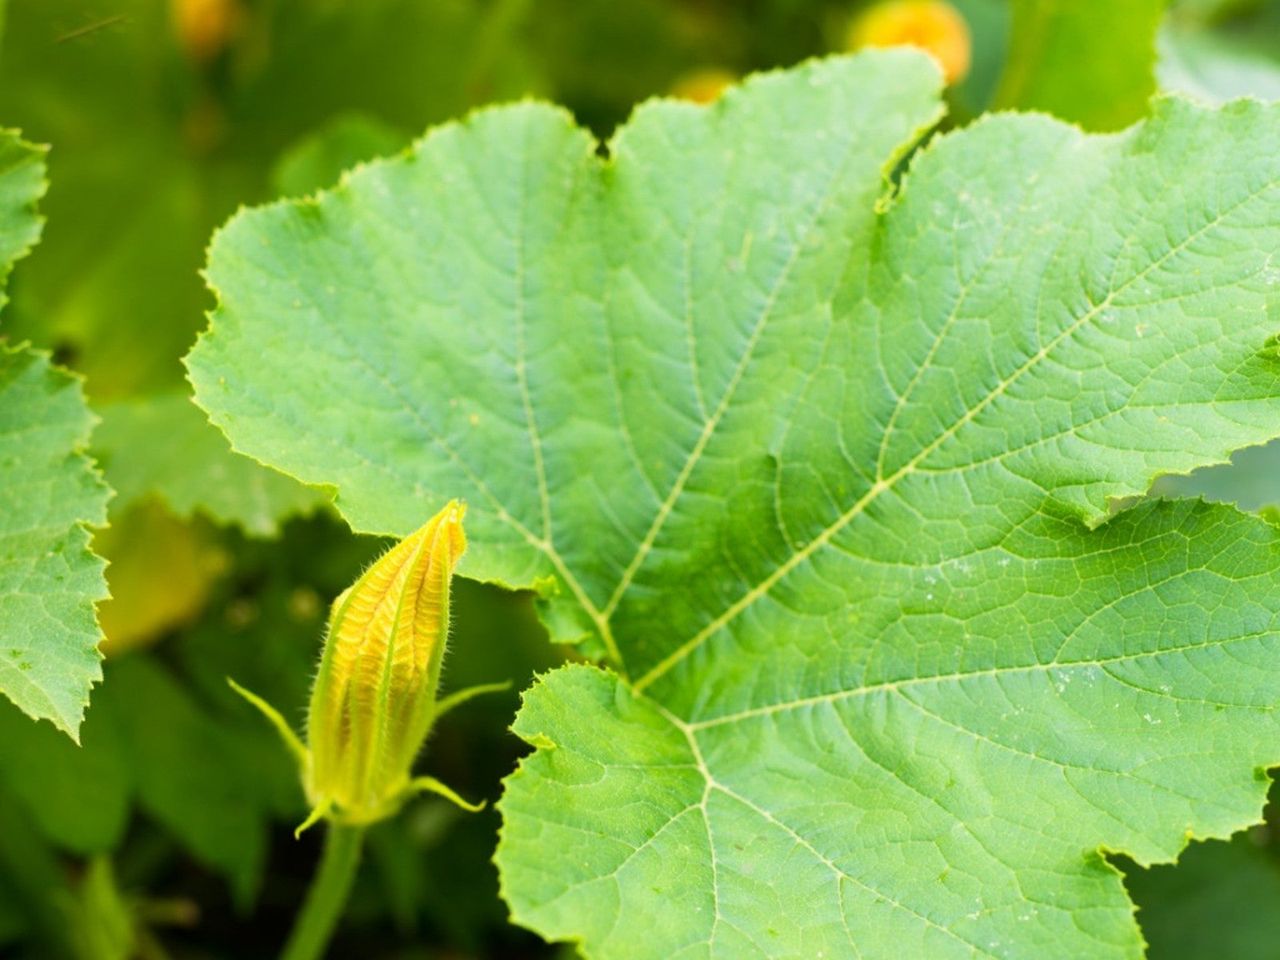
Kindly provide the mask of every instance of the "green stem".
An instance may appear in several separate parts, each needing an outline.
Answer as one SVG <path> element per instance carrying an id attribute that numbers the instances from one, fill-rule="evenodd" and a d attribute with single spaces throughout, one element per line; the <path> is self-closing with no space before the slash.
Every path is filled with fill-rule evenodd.
<path id="1" fill-rule="evenodd" d="M 324 849 L 319 867 L 282 955 L 282 960 L 319 960 L 323 955 L 344 908 L 359 866 L 364 827 L 341 826 L 332 822 L 328 824 Z"/>

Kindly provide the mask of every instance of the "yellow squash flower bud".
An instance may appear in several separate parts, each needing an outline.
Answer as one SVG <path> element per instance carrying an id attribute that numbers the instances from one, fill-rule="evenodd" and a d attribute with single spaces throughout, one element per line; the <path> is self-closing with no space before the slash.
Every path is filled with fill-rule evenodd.
<path id="1" fill-rule="evenodd" d="M 438 793 L 468 809 L 476 809 L 431 777 L 411 777 L 411 767 L 435 720 L 447 710 L 476 694 L 506 688 L 505 683 L 472 688 L 437 701 L 437 687 L 450 624 L 450 583 L 467 543 L 462 524 L 466 505 L 452 500 L 419 530 L 394 546 L 335 601 L 311 698 L 305 747 L 273 707 L 232 682 L 232 686 L 271 719 L 300 764 L 304 788 L 313 811 L 298 832 L 324 817 L 352 825 L 371 823 L 395 813 L 407 797 L 424 790 Z"/>
<path id="2" fill-rule="evenodd" d="M 450 581 L 466 545 L 462 522 L 466 507 L 453 500 L 430 521 L 379 559 L 334 604 L 323 655 L 311 699 L 307 731 L 310 765 L 306 792 L 315 806 L 331 804 L 346 821 L 367 822 L 385 817 L 389 804 L 397 805 L 409 782 L 409 769 L 431 725 L 441 661 L 448 636 Z"/>
<path id="3" fill-rule="evenodd" d="M 967 23 L 955 8 L 943 0 L 888 0 L 869 7 L 853 21 L 848 34 L 848 47 L 852 50 L 868 47 L 914 46 L 932 55 L 941 67 L 947 84 L 954 84 L 966 75 L 970 66 L 971 38 Z"/>

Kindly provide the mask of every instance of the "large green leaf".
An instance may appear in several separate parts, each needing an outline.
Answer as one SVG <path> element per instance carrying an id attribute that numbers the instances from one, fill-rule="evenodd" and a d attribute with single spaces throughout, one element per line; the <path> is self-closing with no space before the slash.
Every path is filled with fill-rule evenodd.
<path id="1" fill-rule="evenodd" d="M 120 842 L 127 826 L 130 803 L 130 775 L 126 765 L 123 736 L 113 715 L 98 708 L 97 700 L 82 728 L 80 744 L 74 744 L 47 724 L 34 724 L 9 704 L 0 704 L 0 779 L 14 796 L 21 799 L 43 835 L 64 849 L 83 855 L 111 852 Z"/>
<path id="2" fill-rule="evenodd" d="M 508 783 L 498 861 L 515 919 L 555 939 L 579 939 L 587 957 L 1139 956 L 1141 940 L 1119 877 L 1100 851 L 1125 851 L 1142 863 L 1173 859 L 1190 836 L 1223 836 L 1257 817 L 1267 783 L 1257 770 L 1280 760 L 1280 537 L 1270 525 L 1226 507 L 1154 501 L 1123 511 L 1161 473 L 1187 471 L 1275 433 L 1280 404 L 1276 263 L 1280 231 L 1280 110 L 1250 103 L 1210 112 L 1178 100 L 1159 101 L 1152 120 L 1118 135 L 1093 137 L 1043 116 L 999 116 L 938 139 L 915 157 L 895 196 L 884 176 L 937 117 L 937 72 L 918 54 L 892 50 L 756 78 L 709 109 L 668 102 L 643 106 L 610 145 L 608 161 L 562 112 L 532 104 L 487 112 L 432 133 L 407 157 L 363 168 L 330 194 L 238 215 L 214 240 L 208 274 L 221 303 L 188 363 L 198 400 L 238 447 L 308 481 L 335 484 L 340 509 L 359 530 L 407 533 L 447 495 L 470 497 L 468 574 L 540 587 L 556 635 L 590 634 L 614 665 L 556 670 L 527 693 L 516 731 L 537 748 Z"/>
<path id="3" fill-rule="evenodd" d="M 101 678 L 97 646 L 100 636 L 92 604 L 106 595 L 102 562 L 89 551 L 86 524 L 104 524 L 108 491 L 82 452 L 93 424 L 78 381 L 51 366 L 46 355 L 0 342 L 0 690 L 31 717 L 48 719 L 75 738 L 92 684 Z M 10 132 L 0 131 L 0 306 L 5 302 L 3 290 L 14 261 L 26 254 L 39 236 L 41 224 L 35 204 L 45 190 L 43 149 L 27 144 Z"/>

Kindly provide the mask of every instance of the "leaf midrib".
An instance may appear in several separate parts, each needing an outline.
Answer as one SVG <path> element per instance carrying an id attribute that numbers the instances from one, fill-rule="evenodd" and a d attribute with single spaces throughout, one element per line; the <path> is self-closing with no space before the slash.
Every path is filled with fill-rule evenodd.
<path id="1" fill-rule="evenodd" d="M 915 472 L 934 452 L 994 403 L 1025 375 L 1034 369 L 1060 345 L 1071 338 L 1101 313 L 1110 307 L 1118 296 L 1222 223 L 1237 211 L 1280 184 L 1273 180 L 1250 192 L 1192 232 L 1111 291 L 1030 357 L 893 474 L 874 483 L 854 505 L 716 617 L 634 682 L 633 688 L 639 694 L 698 649 L 703 643 L 767 593 L 789 573 L 826 545 L 885 492 L 893 489 L 898 482 Z"/>
<path id="2" fill-rule="evenodd" d="M 845 172 L 863 144 L 853 136 L 847 143 L 844 154 L 833 167 L 810 217 L 792 246 L 790 253 L 771 286 L 719 402 L 708 419 L 644 536 L 600 613 L 606 620 L 611 618 L 652 548 L 691 476 L 733 400 L 793 271 L 814 232 L 830 210 Z M 695 384 L 699 382 L 698 371 L 691 370 Z"/>

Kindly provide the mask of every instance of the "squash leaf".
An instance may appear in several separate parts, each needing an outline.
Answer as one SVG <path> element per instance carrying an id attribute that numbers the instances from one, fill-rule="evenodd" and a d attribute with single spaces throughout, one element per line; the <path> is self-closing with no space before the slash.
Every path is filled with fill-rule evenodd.
<path id="1" fill-rule="evenodd" d="M 468 575 L 538 588 L 553 637 L 583 637 L 608 663 L 554 670 L 527 692 L 514 730 L 536 749 L 507 782 L 497 862 L 514 919 L 552 939 L 577 940 L 585 957 L 1140 957 L 1143 944 L 1111 850 L 1145 864 L 1173 860 L 1190 837 L 1223 837 L 1257 819 L 1280 747 L 1280 533 L 1230 506 L 1140 500 L 1157 475 L 1190 471 L 1275 435 L 1280 413 L 1280 108 L 1245 102 L 1210 111 L 1177 99 L 1157 100 L 1150 120 L 1116 135 L 1092 136 L 1044 116 L 996 115 L 920 148 L 896 186 L 890 174 L 939 117 L 937 72 L 923 56 L 902 50 L 871 52 L 753 78 L 707 109 L 669 101 L 644 104 L 608 145 L 608 157 L 560 111 L 531 103 L 490 110 L 432 132 L 404 157 L 363 167 L 330 193 L 239 214 L 214 239 L 207 273 L 220 303 L 188 363 L 197 398 L 237 448 L 309 483 L 333 484 L 341 512 L 359 530 L 403 535 L 454 494 L 470 498 Z"/>
<path id="2" fill-rule="evenodd" d="M 47 719 L 75 739 L 92 686 L 101 677 L 98 628 L 92 603 L 106 596 L 102 561 L 90 551 L 87 524 L 104 524 L 108 489 L 83 453 L 93 421 L 77 379 L 52 366 L 46 354 L 0 342 L 0 691 L 31 717 Z M 4 285 L 15 261 L 27 254 L 38 238 L 42 226 L 35 204 L 45 190 L 43 149 L 24 142 L 13 132 L 0 131 L 0 305 L 5 304 Z"/>

